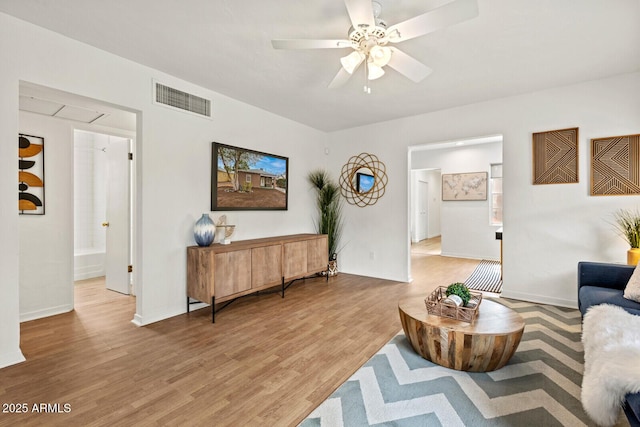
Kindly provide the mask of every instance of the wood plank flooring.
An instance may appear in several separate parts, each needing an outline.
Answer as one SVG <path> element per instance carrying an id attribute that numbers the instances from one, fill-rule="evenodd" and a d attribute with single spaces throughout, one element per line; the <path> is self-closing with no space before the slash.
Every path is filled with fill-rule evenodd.
<path id="1" fill-rule="evenodd" d="M 99 282 L 87 281 L 76 286 L 76 311 L 21 324 L 21 347 L 27 362 L 0 370 L 0 404 L 27 404 L 27 414 L 0 413 L 0 426 L 120 426 L 141 425 L 292 426 L 298 423 L 401 329 L 397 305 L 399 299 L 411 295 L 426 295 L 437 286 L 464 280 L 478 264 L 477 260 L 449 258 L 417 252 L 412 255 L 413 283 L 394 282 L 341 273 L 327 282 L 320 277 L 292 284 L 283 300 L 277 293 L 245 297 L 216 314 L 216 324 L 211 324 L 210 310 L 206 308 L 140 328 L 130 323 L 135 310 L 135 299 L 105 290 Z M 33 412 L 33 404 L 50 404 L 48 409 L 57 413 Z"/>

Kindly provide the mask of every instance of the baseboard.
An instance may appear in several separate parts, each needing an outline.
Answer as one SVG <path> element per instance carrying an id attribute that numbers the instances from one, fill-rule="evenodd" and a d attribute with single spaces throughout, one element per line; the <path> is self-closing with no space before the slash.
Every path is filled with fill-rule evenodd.
<path id="1" fill-rule="evenodd" d="M 465 254 L 457 253 L 445 252 L 441 252 L 441 256 L 448 257 L 467 259 L 475 259 L 479 260 L 486 259 L 493 259 L 493 257 L 486 258 L 484 257 L 473 254 Z"/>
<path id="2" fill-rule="evenodd" d="M 105 271 L 104 266 L 100 265 L 90 265 L 92 266 L 87 266 L 76 268 L 74 270 L 74 280 L 76 281 L 90 279 L 105 276 Z"/>
<path id="3" fill-rule="evenodd" d="M 176 316 L 181 315 L 186 313 L 186 307 L 181 309 L 177 309 L 172 311 L 168 311 L 164 313 L 146 316 L 143 316 L 137 313 L 134 316 L 131 322 L 139 327 L 144 326 Z M 208 305 L 202 304 L 203 307 Z"/>
<path id="4" fill-rule="evenodd" d="M 537 294 L 533 294 L 520 292 L 510 292 L 509 290 L 503 289 L 503 290 L 500 296 L 506 298 L 514 299 L 524 301 L 570 308 L 577 309 L 577 303 L 576 301 L 559 298 L 550 297 Z"/>
<path id="5" fill-rule="evenodd" d="M 402 277 L 397 277 L 390 275 L 383 275 L 385 274 L 377 275 L 372 275 L 365 272 L 352 271 L 346 270 L 340 270 L 338 274 L 342 273 L 360 276 L 363 277 L 368 277 L 376 279 L 388 280 L 388 281 L 408 283 L 408 282 L 412 281 L 411 276 L 409 275 Z"/>
<path id="6" fill-rule="evenodd" d="M 26 360 L 20 349 L 17 350 L 0 354 L 0 369 L 6 367 L 20 363 L 24 362 Z"/>
<path id="7" fill-rule="evenodd" d="M 73 306 L 68 304 L 58 306 L 49 308 L 20 314 L 20 323 L 24 322 L 38 319 L 69 312 L 73 310 Z"/>

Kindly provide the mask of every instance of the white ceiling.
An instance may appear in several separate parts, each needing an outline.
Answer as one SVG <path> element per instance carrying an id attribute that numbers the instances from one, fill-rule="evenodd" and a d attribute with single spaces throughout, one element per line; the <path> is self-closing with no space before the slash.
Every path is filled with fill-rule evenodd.
<path id="1" fill-rule="evenodd" d="M 355 74 L 346 85 L 337 89 L 326 88 L 340 68 L 339 58 L 350 51 L 339 49 L 289 51 L 272 49 L 271 38 L 346 38 L 350 24 L 343 0 L 192 0 L 181 2 L 174 0 L 0 0 L 0 11 L 49 29 L 236 99 L 324 131 L 331 131 L 409 116 L 457 106 L 636 71 L 640 70 L 640 0 L 479 0 L 479 17 L 397 45 L 401 49 L 434 70 L 424 81 L 415 84 L 390 68 L 385 76 L 372 82 L 372 94 L 363 94 L 364 72 Z M 448 0 L 378 0 L 383 6 L 381 16 L 391 25 L 425 12 Z"/>

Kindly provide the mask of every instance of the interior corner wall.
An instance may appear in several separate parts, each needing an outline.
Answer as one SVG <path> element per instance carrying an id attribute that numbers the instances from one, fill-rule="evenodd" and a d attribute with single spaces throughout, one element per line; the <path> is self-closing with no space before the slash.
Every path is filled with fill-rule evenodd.
<path id="1" fill-rule="evenodd" d="M 578 260 L 624 262 L 627 246 L 617 235 L 610 224 L 612 212 L 620 208 L 638 206 L 640 196 L 590 197 L 590 138 L 640 133 L 640 98 L 630 95 L 640 93 L 640 72 L 623 75 L 445 110 L 337 132 L 330 134 L 331 170 L 336 178 L 350 157 L 363 152 L 375 154 L 387 167 L 388 182 L 385 194 L 375 205 L 364 208 L 349 206 L 345 210 L 345 247 L 339 255 L 340 271 L 400 280 L 409 277 L 409 242 L 410 238 L 408 194 L 410 169 L 408 151 L 411 146 L 499 134 L 503 135 L 504 228 L 503 253 L 503 296 L 525 300 L 573 307 L 577 306 L 576 269 Z M 532 133 L 579 126 L 579 184 L 532 186 Z"/>
<path id="2" fill-rule="evenodd" d="M 45 215 L 19 215 L 20 242 L 19 247 L 20 301 L 20 320 L 25 321 L 67 312 L 73 310 L 73 213 L 69 216 L 69 206 L 73 207 L 73 128 L 71 122 L 31 113 L 21 111 L 19 115 L 19 132 L 44 138 L 44 149 Z"/>
<path id="3" fill-rule="evenodd" d="M 442 255 L 463 258 L 500 260 L 500 244 L 495 238 L 495 232 L 499 227 L 490 224 L 491 206 L 489 190 L 490 186 L 487 181 L 488 196 L 486 200 L 478 201 L 441 201 L 441 245 Z M 412 151 L 412 169 L 435 168 L 440 168 L 442 174 L 474 172 L 486 172 L 490 177 L 490 164 L 495 163 L 502 163 L 502 142 L 479 144 L 445 149 Z M 436 195 L 441 199 L 441 194 Z"/>
<path id="4" fill-rule="evenodd" d="M 0 57 L 0 93 L 5 94 L 0 100 L 0 234 L 0 291 L 0 368 L 21 362 L 25 360 L 20 348 L 19 291 L 19 232 L 17 195 L 16 168 L 18 156 L 17 132 L 18 114 L 18 94 L 17 75 L 12 67 L 8 67 L 9 57 L 5 53 L 10 51 L 8 38 L 2 26 L 3 20 L 0 14 L 0 52 L 4 52 Z"/>
<path id="5" fill-rule="evenodd" d="M 25 285 L 19 273 L 20 251 L 19 222 L 16 199 L 16 172 L 18 121 L 18 96 L 20 80 L 102 101 L 136 113 L 138 120 L 134 158 L 136 174 L 136 265 L 134 269 L 137 291 L 135 324 L 143 325 L 185 312 L 186 284 L 186 247 L 194 244 L 193 225 L 203 212 L 210 213 L 211 144 L 215 141 L 288 157 L 290 161 L 288 211 L 240 211 L 211 213 L 214 219 L 225 213 L 229 222 L 237 225 L 234 240 L 314 231 L 313 218 L 315 210 L 313 193 L 306 181 L 308 171 L 326 166 L 324 149 L 327 134 L 125 59 L 0 13 L 0 88 L 3 94 L 0 100 L 0 210 L 2 217 L 0 224 L 0 325 L 0 367 L 24 360 L 19 345 L 19 306 Z M 153 104 L 151 87 L 154 80 L 212 100 L 213 116 L 211 120 Z M 58 233 L 72 235 L 72 222 Z M 73 218 L 73 202 L 70 198 L 67 215 Z M 69 265 L 60 267 L 61 271 L 72 268 L 72 244 Z"/>

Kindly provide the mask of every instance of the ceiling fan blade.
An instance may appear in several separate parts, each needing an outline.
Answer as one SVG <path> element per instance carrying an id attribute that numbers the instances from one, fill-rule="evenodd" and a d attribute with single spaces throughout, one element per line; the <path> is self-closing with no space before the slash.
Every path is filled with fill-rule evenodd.
<path id="1" fill-rule="evenodd" d="M 419 82 L 429 75 L 433 71 L 430 68 L 403 52 L 394 47 L 390 47 L 392 51 L 391 58 L 387 65 L 405 76 L 416 83 Z"/>
<path id="2" fill-rule="evenodd" d="M 333 89 L 342 86 L 348 81 L 352 74 L 348 73 L 342 66 L 339 71 L 329 85 L 328 88 Z"/>
<path id="3" fill-rule="evenodd" d="M 347 11 L 354 29 L 358 29 L 362 25 L 370 27 L 370 28 L 375 26 L 375 22 L 372 3 L 372 0 L 345 0 Z"/>
<path id="4" fill-rule="evenodd" d="M 387 33 L 390 42 L 398 42 L 424 35 L 442 28 L 468 20 L 478 16 L 478 6 L 476 0 L 455 0 L 449 3 L 425 13 L 392 26 L 388 28 Z"/>
<path id="5" fill-rule="evenodd" d="M 272 46 L 276 49 L 317 49 L 340 48 L 346 48 L 351 47 L 351 43 L 347 40 L 331 40 L 327 39 L 325 40 L 303 39 L 279 39 L 275 40 L 272 40 Z"/>

